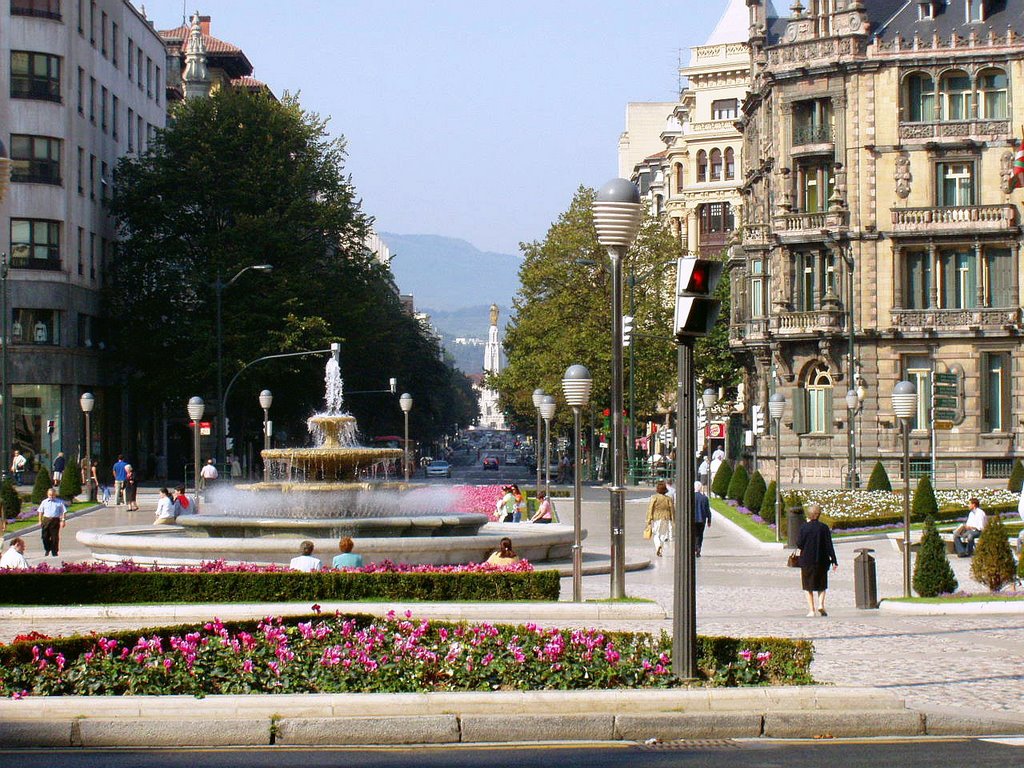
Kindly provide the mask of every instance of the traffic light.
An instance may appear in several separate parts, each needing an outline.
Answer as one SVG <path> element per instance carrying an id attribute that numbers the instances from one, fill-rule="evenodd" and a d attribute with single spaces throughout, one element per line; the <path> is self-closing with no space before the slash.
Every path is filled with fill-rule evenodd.
<path id="1" fill-rule="evenodd" d="M 753 433 L 756 435 L 760 435 L 764 434 L 765 424 L 765 417 L 764 408 L 759 405 L 755 404 L 752 406 L 753 424 Z"/>
<path id="2" fill-rule="evenodd" d="M 630 346 L 633 327 L 634 317 L 629 315 L 623 315 L 622 320 L 622 332 L 623 346 L 627 348 Z"/>
<path id="3" fill-rule="evenodd" d="M 674 328 L 676 337 L 702 336 L 709 332 L 717 320 L 721 301 L 712 297 L 721 276 L 724 265 L 720 262 L 692 257 L 682 257 L 677 261 L 677 284 Z"/>
<path id="4" fill-rule="evenodd" d="M 54 435 L 56 423 L 55 420 L 47 420 L 47 433 L 50 435 Z"/>

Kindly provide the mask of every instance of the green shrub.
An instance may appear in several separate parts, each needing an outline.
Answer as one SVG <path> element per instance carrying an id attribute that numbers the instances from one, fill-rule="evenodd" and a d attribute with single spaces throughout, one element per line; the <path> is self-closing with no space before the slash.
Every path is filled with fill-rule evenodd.
<path id="1" fill-rule="evenodd" d="M 776 481 L 772 480 L 768 485 L 765 493 L 763 499 L 759 514 L 766 523 L 771 524 L 775 522 L 776 499 L 777 489 Z"/>
<path id="2" fill-rule="evenodd" d="M 738 463 L 732 475 L 727 491 L 726 498 L 741 503 L 744 497 L 744 494 L 749 483 L 749 475 L 745 467 L 742 463 Z"/>
<path id="3" fill-rule="evenodd" d="M 218 573 L 158 572 L 108 573 L 29 573 L 14 571 L 0 574 L 2 601 L 9 604 L 37 605 L 156 603 L 205 603 L 382 600 L 453 601 L 559 600 L 560 575 L 554 570 L 539 570 L 526 573 L 466 573 L 240 572 Z"/>
<path id="4" fill-rule="evenodd" d="M 713 478 L 711 490 L 713 494 L 721 498 L 726 498 L 729 488 L 733 473 L 732 467 L 728 461 L 722 461 L 718 470 Z"/>
<path id="5" fill-rule="evenodd" d="M 926 518 L 921 542 L 914 567 L 913 580 L 913 588 L 920 597 L 934 597 L 941 594 L 954 593 L 958 587 L 958 583 L 947 557 L 945 544 L 939 534 L 932 516 Z"/>
<path id="6" fill-rule="evenodd" d="M 78 495 L 82 493 L 81 472 L 79 464 L 77 460 L 73 458 L 68 458 L 61 480 L 58 492 L 60 497 L 70 503 Z"/>
<path id="7" fill-rule="evenodd" d="M 749 510 L 756 513 L 760 510 L 767 490 L 764 479 L 759 471 L 755 471 L 751 477 L 743 496 L 742 505 Z"/>
<path id="8" fill-rule="evenodd" d="M 1016 568 L 1012 551 L 1005 526 L 999 516 L 991 515 L 976 543 L 970 571 L 973 578 L 988 587 L 990 591 L 998 591 L 1004 586 L 1013 582 Z"/>
<path id="9" fill-rule="evenodd" d="M 892 491 L 891 483 L 884 466 L 881 461 L 877 461 L 871 473 L 866 490 L 871 491 Z"/>
<path id="10" fill-rule="evenodd" d="M 1024 465 L 1019 458 L 1014 463 L 1008 482 L 1008 490 L 1017 493 L 1021 493 L 1024 482 Z"/>
<path id="11" fill-rule="evenodd" d="M 11 479 L 6 479 L 0 487 L 0 504 L 5 518 L 10 519 L 17 517 L 21 510 L 22 502 Z"/>
<path id="12" fill-rule="evenodd" d="M 33 504 L 38 504 L 47 497 L 47 493 L 52 484 L 52 480 L 48 469 L 44 466 L 40 466 L 36 476 L 31 495 L 31 500 Z"/>
<path id="13" fill-rule="evenodd" d="M 912 499 L 911 510 L 911 519 L 915 522 L 922 522 L 928 517 L 936 517 L 939 511 L 934 489 L 928 475 L 923 475 L 919 480 Z"/>

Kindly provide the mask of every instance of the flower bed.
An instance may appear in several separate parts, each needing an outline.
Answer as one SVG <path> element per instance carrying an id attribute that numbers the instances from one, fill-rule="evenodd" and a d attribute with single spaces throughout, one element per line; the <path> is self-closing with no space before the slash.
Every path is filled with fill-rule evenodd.
<path id="1" fill-rule="evenodd" d="M 270 693 L 405 692 L 513 690 L 559 690 L 670 687 L 684 684 L 671 675 L 670 637 L 639 633 L 546 629 L 530 624 L 523 626 L 416 621 L 391 614 L 382 619 L 363 616 L 276 618 L 226 625 L 216 620 L 201 626 L 151 630 L 140 636 L 135 633 L 23 642 L 0 649 L 0 694 L 8 696 L 47 695 L 193 695 Z M 809 684 L 813 649 L 809 641 L 774 638 L 743 639 L 704 637 L 699 638 L 699 669 L 705 685 L 776 684 Z"/>

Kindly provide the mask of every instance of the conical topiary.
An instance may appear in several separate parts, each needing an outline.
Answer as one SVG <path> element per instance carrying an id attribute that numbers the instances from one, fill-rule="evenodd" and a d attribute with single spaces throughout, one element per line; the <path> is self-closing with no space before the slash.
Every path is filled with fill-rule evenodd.
<path id="1" fill-rule="evenodd" d="M 881 461 L 877 461 L 871 473 L 867 487 L 867 491 L 892 491 L 891 483 L 888 475 Z"/>
<path id="2" fill-rule="evenodd" d="M 913 588 L 920 597 L 934 597 L 941 594 L 948 594 L 956 591 L 958 583 L 947 557 L 945 544 L 938 533 L 933 517 L 929 516 L 925 522 L 923 535 L 914 568 L 913 579 Z"/>
<path id="3" fill-rule="evenodd" d="M 1020 493 L 1024 484 L 1024 465 L 1019 458 L 1014 463 L 1008 482 L 1008 490 L 1016 493 Z"/>
<path id="4" fill-rule="evenodd" d="M 713 479 L 711 490 L 713 494 L 721 498 L 725 498 L 727 494 L 732 477 L 733 471 L 731 465 L 726 461 L 722 461 L 720 466 Z"/>
<path id="5" fill-rule="evenodd" d="M 17 517 L 21 510 L 21 500 L 11 479 L 6 479 L 0 487 L 0 504 L 3 514 L 6 519 L 13 519 Z"/>
<path id="6" fill-rule="evenodd" d="M 773 479 L 768 485 L 763 498 L 760 510 L 760 516 L 766 523 L 771 524 L 775 522 L 776 502 L 777 487 L 776 483 Z"/>
<path id="7" fill-rule="evenodd" d="M 911 512 L 912 520 L 916 522 L 920 522 L 924 520 L 929 516 L 934 517 L 938 515 L 938 506 L 933 487 L 929 476 L 923 475 L 919 480 L 912 499 Z"/>
<path id="8" fill-rule="evenodd" d="M 989 516 L 986 525 L 976 543 L 971 568 L 972 577 L 986 586 L 992 591 L 997 591 L 1014 580 L 1015 564 L 1011 547 L 1009 543 L 1005 526 L 998 515 Z"/>
<path id="9" fill-rule="evenodd" d="M 759 471 L 755 471 L 751 476 L 743 497 L 742 506 L 756 514 L 760 509 L 767 489 L 763 477 Z"/>
<path id="10" fill-rule="evenodd" d="M 47 492 L 52 485 L 51 475 L 45 466 L 40 466 L 36 476 L 31 495 L 31 501 L 35 504 L 39 504 L 47 496 Z"/>
<path id="11" fill-rule="evenodd" d="M 749 475 L 744 465 L 739 462 L 733 472 L 725 498 L 741 503 L 749 481 Z"/>
<path id="12" fill-rule="evenodd" d="M 82 492 L 81 472 L 79 464 L 76 459 L 72 458 L 67 461 L 61 480 L 58 492 L 60 497 L 70 503 L 74 498 Z"/>

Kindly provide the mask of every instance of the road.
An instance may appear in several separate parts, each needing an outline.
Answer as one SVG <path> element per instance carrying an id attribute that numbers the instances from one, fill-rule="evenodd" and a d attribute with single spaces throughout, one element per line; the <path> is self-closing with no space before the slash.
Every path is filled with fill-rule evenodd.
<path id="1" fill-rule="evenodd" d="M 361 768 L 455 768 L 515 766 L 519 768 L 550 768 L 553 764 L 565 768 L 611 768 L 628 764 L 632 768 L 659 768 L 663 766 L 692 766 L 696 768 L 815 768 L 832 763 L 848 768 L 895 766 L 902 768 L 932 768 L 937 765 L 1006 768 L 1024 761 L 1024 738 L 1004 743 L 991 739 L 921 739 L 825 741 L 811 742 L 714 740 L 702 742 L 673 742 L 648 746 L 637 744 L 495 746 L 491 747 L 424 747 L 339 749 L 294 749 L 282 747 L 239 750 L 226 749 L 208 750 L 0 750 L 0 762 L 20 768 L 51 768 L 56 763 L 63 768 L 178 768 L 183 765 L 198 768 L 326 768 L 330 767 Z"/>

